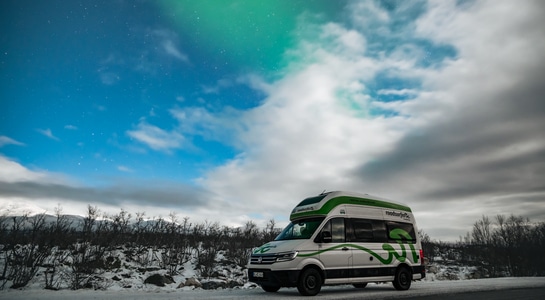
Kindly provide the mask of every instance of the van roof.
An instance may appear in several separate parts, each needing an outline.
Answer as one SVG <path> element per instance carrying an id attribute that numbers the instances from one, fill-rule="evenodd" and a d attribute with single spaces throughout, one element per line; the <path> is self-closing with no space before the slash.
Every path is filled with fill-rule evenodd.
<path id="1" fill-rule="evenodd" d="M 292 220 L 307 216 L 327 215 L 331 210 L 339 205 L 345 204 L 371 206 L 375 207 L 395 209 L 410 212 L 412 212 L 410 208 L 406 205 L 383 198 L 366 194 L 362 194 L 344 191 L 334 191 L 307 198 L 300 202 L 292 211 L 289 219 Z"/>

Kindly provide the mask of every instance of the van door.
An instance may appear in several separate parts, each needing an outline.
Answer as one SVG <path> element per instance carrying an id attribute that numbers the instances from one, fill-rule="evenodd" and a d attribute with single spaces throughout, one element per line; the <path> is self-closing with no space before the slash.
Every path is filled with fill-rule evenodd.
<path id="1" fill-rule="evenodd" d="M 383 243 L 387 241 L 385 231 L 384 222 L 380 220 L 372 220 L 366 219 L 354 218 L 350 220 L 347 232 L 347 236 L 350 242 L 355 245 L 353 252 L 353 267 L 350 275 L 355 283 L 363 281 L 357 279 L 385 276 L 391 275 L 391 270 L 381 262 L 381 258 L 386 257 L 388 255 L 382 247 Z"/>
<path id="2" fill-rule="evenodd" d="M 331 234 L 331 241 L 326 242 L 322 241 L 319 242 L 319 258 L 325 267 L 326 283 L 345 282 L 350 275 L 350 270 L 352 263 L 352 249 L 345 244 L 346 240 L 345 229 L 345 219 L 340 217 L 328 220 L 320 232 L 320 236 L 324 236 L 324 232 Z"/>

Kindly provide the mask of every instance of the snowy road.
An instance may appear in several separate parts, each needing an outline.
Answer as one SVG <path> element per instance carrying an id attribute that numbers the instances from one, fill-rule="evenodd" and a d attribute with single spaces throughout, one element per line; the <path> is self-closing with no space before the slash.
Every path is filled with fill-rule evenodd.
<path id="1" fill-rule="evenodd" d="M 545 295 L 545 277 L 532 277 L 530 278 L 504 278 L 454 281 L 414 282 L 410 290 L 401 292 L 394 289 L 391 284 L 370 284 L 364 289 L 356 289 L 350 286 L 336 286 L 324 287 L 319 295 L 315 297 L 306 297 L 300 296 L 295 288 L 285 288 L 276 293 L 267 293 L 259 289 L 198 290 L 175 290 L 163 291 L 159 289 L 152 291 L 125 290 L 109 291 L 101 291 L 81 290 L 75 291 L 65 290 L 61 291 L 37 290 L 10 290 L 0 291 L 0 299 L 8 299 L 12 300 L 23 299 L 57 299 L 61 300 L 75 299 L 79 300 L 102 299 L 118 299 L 122 300 L 137 299 L 231 299 L 283 299 L 287 298 L 298 299 L 364 299 L 419 299 L 423 297 L 430 300 L 438 296 L 448 299 L 456 293 L 465 292 L 457 299 L 464 299 L 468 296 L 467 292 L 476 292 L 470 295 L 472 299 L 480 293 L 487 298 L 485 291 L 505 291 L 503 299 L 542 299 L 541 295 Z"/>

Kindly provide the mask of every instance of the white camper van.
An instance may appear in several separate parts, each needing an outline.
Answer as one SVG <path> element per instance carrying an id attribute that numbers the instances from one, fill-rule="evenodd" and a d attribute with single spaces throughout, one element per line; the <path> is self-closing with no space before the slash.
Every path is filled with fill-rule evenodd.
<path id="1" fill-rule="evenodd" d="M 320 292 L 322 285 L 337 284 L 351 284 L 358 288 L 364 288 L 368 282 L 392 282 L 394 287 L 399 290 L 408 290 L 412 281 L 425 278 L 424 258 L 415 220 L 411 210 L 408 206 L 365 194 L 335 191 L 304 199 L 294 208 L 290 216 L 291 223 L 272 241 L 253 250 L 248 265 L 249 281 L 257 283 L 267 292 L 276 292 L 282 287 L 297 287 L 301 295 L 315 295 Z"/>

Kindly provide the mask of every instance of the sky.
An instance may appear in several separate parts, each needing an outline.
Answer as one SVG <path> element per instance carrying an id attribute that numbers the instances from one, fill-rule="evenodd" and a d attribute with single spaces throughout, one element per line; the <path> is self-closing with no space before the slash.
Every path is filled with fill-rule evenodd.
<path id="1" fill-rule="evenodd" d="M 545 220 L 545 1 L 503 1 L 355 1 L 301 0 L 257 1 L 246 0 L 166 1 L 47 1 L 0 0 L 0 208 L 4 214 L 23 210 L 85 215 L 90 204 L 110 216 L 124 210 L 132 214 L 143 213 L 149 218 L 173 215 L 195 222 L 216 222 L 229 226 L 240 226 L 251 220 L 262 227 L 273 218 L 279 227 L 286 225 L 292 208 L 303 199 L 325 191 L 344 190 L 381 196 L 411 206 L 419 227 L 433 239 L 454 241 L 465 235 L 482 216 L 521 215 L 537 223 Z"/>

